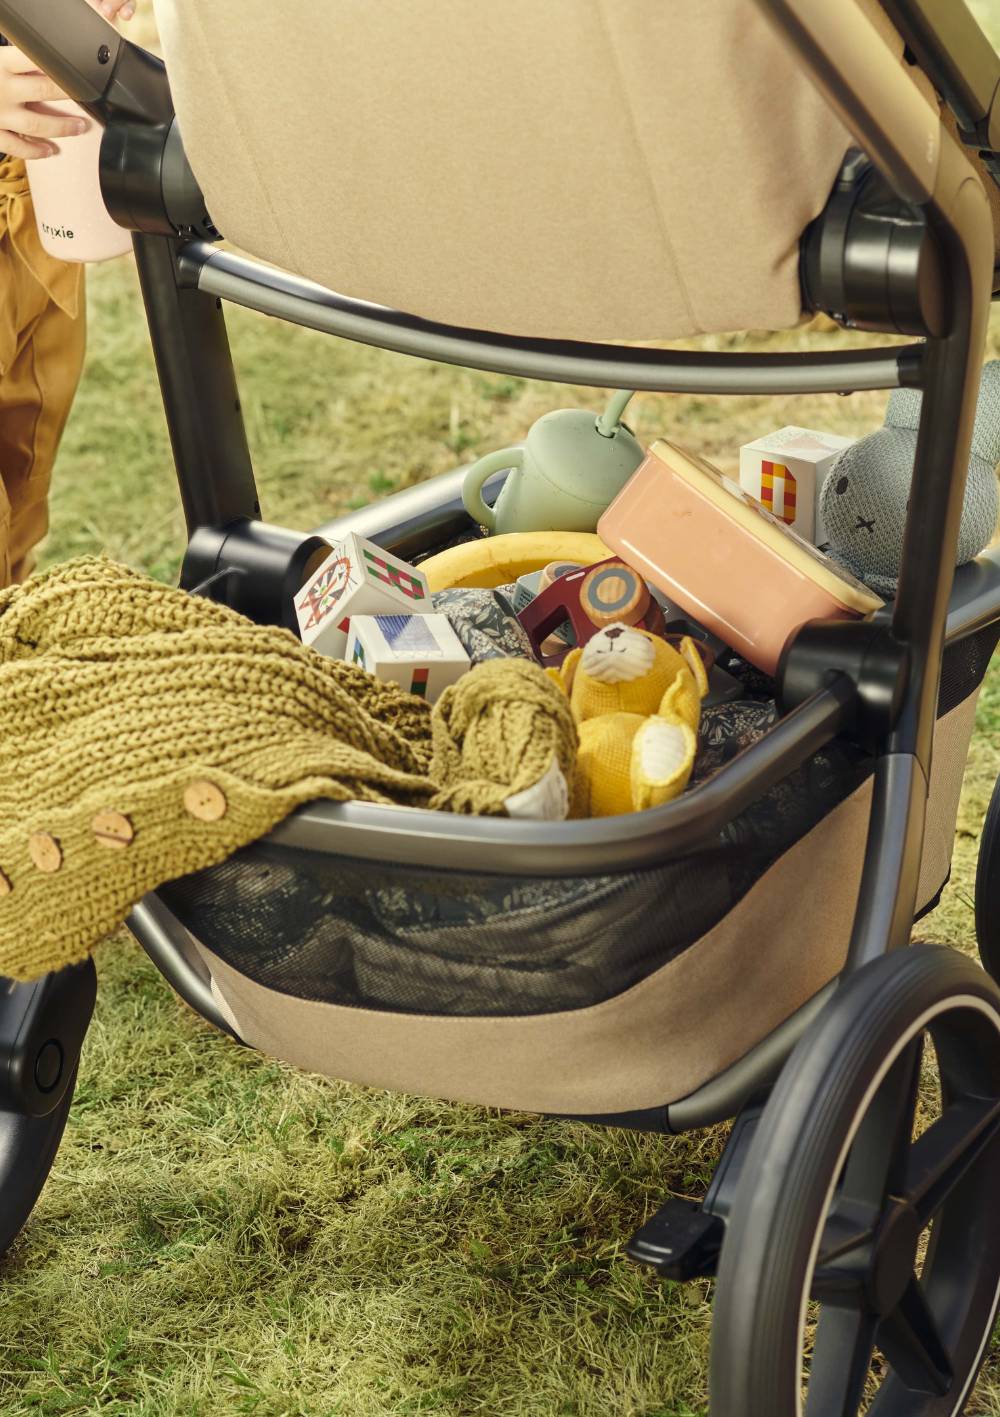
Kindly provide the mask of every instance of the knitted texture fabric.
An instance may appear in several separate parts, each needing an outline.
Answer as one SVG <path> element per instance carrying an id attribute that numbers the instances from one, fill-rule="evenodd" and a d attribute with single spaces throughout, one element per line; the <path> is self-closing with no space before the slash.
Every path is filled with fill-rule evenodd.
<path id="1" fill-rule="evenodd" d="M 820 494 L 820 509 L 826 528 L 828 554 L 882 595 L 896 594 L 923 394 L 917 390 L 897 389 L 888 401 L 884 427 L 846 449 L 827 474 Z M 994 536 L 1000 502 L 995 466 L 1000 459 L 1000 361 L 990 361 L 982 372 L 955 564 L 962 565 L 981 552 Z"/>
<path id="2" fill-rule="evenodd" d="M 288 630 L 256 626 L 229 609 L 166 586 L 110 562 L 86 558 L 0 593 L 0 973 L 23 980 L 80 959 L 124 919 L 131 906 L 162 883 L 221 861 L 310 799 L 353 799 L 503 815 L 505 797 L 531 774 L 526 761 L 554 752 L 571 767 L 575 741 L 561 695 L 536 666 L 505 661 L 471 670 L 434 708 L 358 668 L 308 651 Z M 473 680 L 485 670 L 493 674 L 490 702 L 484 702 Z M 466 743 L 453 735 L 481 724 Z"/>
<path id="3" fill-rule="evenodd" d="M 430 772 L 435 781 L 445 784 L 435 797 L 435 804 L 454 812 L 491 814 L 505 798 L 528 790 L 542 780 L 554 762 L 567 780 L 573 779 L 578 734 L 568 700 L 534 663 L 519 659 L 490 659 L 443 691 L 432 722 L 433 754 Z"/>

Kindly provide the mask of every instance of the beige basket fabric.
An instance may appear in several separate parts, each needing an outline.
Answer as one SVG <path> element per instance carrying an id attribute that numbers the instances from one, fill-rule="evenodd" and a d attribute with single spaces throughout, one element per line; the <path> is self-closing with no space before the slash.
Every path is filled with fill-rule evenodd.
<path id="1" fill-rule="evenodd" d="M 834 976 L 845 956 L 864 857 L 872 788 L 870 779 L 788 851 L 762 876 L 734 909 L 692 947 L 629 990 L 590 1008 L 522 1017 L 443 1017 L 384 1012 L 301 1000 L 250 981 L 204 947 L 197 947 L 212 977 L 214 994 L 241 1037 L 258 1049 L 304 1068 L 355 1083 L 485 1105 L 563 1114 L 612 1113 L 657 1106 L 684 1097 L 742 1056 Z M 919 907 L 931 900 L 948 874 L 960 790 L 979 690 L 942 718 L 937 727 Z"/>
<path id="2" fill-rule="evenodd" d="M 213 217 L 228 239 L 256 255 L 350 295 L 449 323 L 507 332 L 565 338 L 655 340 L 715 331 L 790 327 L 800 319 L 798 246 L 800 234 L 825 203 L 850 138 L 750 0 L 507 0 L 494 6 L 462 0 L 323 0 L 156 0 L 156 11 L 183 138 Z M 857 0 L 873 18 L 872 43 L 903 50 L 874 0 Z"/>
<path id="3" fill-rule="evenodd" d="M 918 909 L 927 904 L 940 889 L 949 874 L 966 762 L 973 731 L 979 694 L 979 689 L 957 705 L 937 724 L 926 818 L 921 872 L 918 884 Z"/>

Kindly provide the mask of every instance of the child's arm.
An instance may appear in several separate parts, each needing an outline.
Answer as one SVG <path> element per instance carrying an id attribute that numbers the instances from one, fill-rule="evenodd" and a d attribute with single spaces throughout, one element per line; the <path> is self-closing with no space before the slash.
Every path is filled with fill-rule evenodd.
<path id="1" fill-rule="evenodd" d="M 45 111 L 44 105 L 66 97 L 51 80 L 35 68 L 31 60 L 13 46 L 0 46 L 0 152 L 26 159 L 37 159 L 53 155 L 57 150 L 54 144 L 58 139 L 83 133 L 89 125 L 86 120 Z"/>
<path id="2" fill-rule="evenodd" d="M 119 18 L 125 21 L 133 18 L 136 9 L 135 0 L 101 0 L 99 7 L 101 12 L 107 19 L 112 20 Z"/>

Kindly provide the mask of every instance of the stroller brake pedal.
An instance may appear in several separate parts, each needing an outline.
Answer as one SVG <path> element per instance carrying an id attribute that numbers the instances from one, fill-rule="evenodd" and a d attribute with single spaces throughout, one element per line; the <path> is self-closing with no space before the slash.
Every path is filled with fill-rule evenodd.
<path id="1" fill-rule="evenodd" d="M 726 1231 L 726 1223 L 747 1153 L 753 1141 L 766 1098 L 763 1094 L 750 1098 L 735 1120 L 702 1204 L 672 1197 L 635 1233 L 625 1248 L 633 1261 L 651 1266 L 665 1279 L 682 1281 L 714 1275 Z"/>
<path id="2" fill-rule="evenodd" d="M 696 1203 L 674 1198 L 667 1201 L 633 1236 L 626 1246 L 626 1253 L 636 1262 L 653 1267 L 663 1279 L 685 1281 L 714 1274 L 725 1231 L 725 1221 L 703 1210 Z"/>

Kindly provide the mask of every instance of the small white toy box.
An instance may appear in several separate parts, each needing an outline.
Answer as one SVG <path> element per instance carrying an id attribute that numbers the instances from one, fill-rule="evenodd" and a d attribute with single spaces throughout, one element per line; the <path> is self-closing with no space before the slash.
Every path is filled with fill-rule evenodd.
<path id="1" fill-rule="evenodd" d="M 330 658 L 345 658 L 351 618 L 356 615 L 370 615 L 380 613 L 419 613 L 432 607 L 432 601 L 426 577 L 418 569 L 356 534 L 351 534 L 334 545 L 331 553 L 295 597 L 295 605 L 302 642 Z"/>
<path id="2" fill-rule="evenodd" d="M 792 426 L 788 426 L 743 446 L 740 450 L 739 482 L 742 489 L 798 534 L 815 545 L 822 546 L 827 539 L 818 510 L 819 495 L 826 476 L 841 453 L 854 442 L 853 438 Z"/>
<path id="3" fill-rule="evenodd" d="M 462 676 L 470 667 L 471 661 L 446 616 L 441 614 L 421 615 L 392 613 L 352 616 L 347 659 L 374 674 L 382 681 L 395 682 L 406 691 L 433 702 L 447 686 Z"/>

